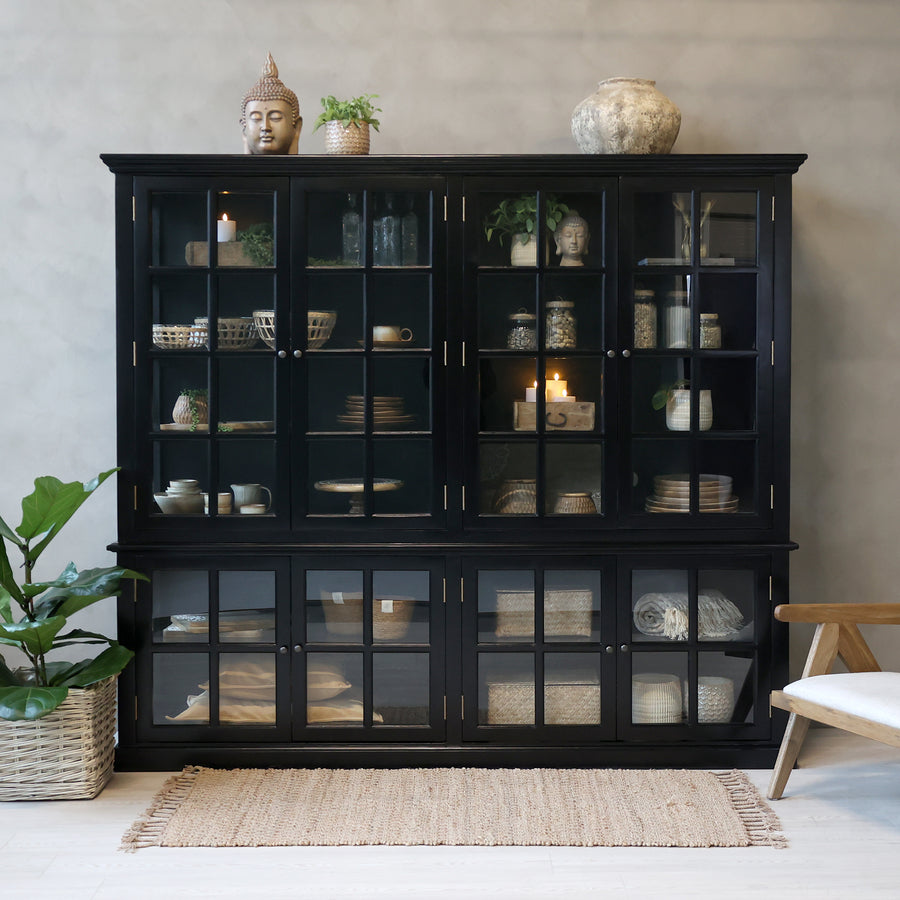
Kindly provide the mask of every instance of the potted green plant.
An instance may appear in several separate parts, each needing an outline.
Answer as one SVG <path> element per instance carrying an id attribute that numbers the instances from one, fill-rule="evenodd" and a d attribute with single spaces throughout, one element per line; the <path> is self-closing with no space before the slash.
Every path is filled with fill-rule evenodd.
<path id="1" fill-rule="evenodd" d="M 508 198 L 501 201 L 496 208 L 485 217 L 484 228 L 486 237 L 489 242 L 496 235 L 499 243 L 502 247 L 505 236 L 509 236 L 511 243 L 511 266 L 533 266 L 537 264 L 538 224 L 537 193 L 524 193 L 516 197 Z M 547 193 L 545 197 L 545 222 L 547 230 L 550 234 L 555 232 L 560 222 L 569 211 L 569 207 L 554 195 Z"/>
<path id="2" fill-rule="evenodd" d="M 15 647 L 27 664 L 14 669 L 0 654 L 0 799 L 41 799 L 96 796 L 111 776 L 115 736 L 116 677 L 132 658 L 133 652 L 105 635 L 67 626 L 70 616 L 103 599 L 119 595 L 122 579 L 147 579 L 131 569 L 113 567 L 79 570 L 71 562 L 54 581 L 42 582 L 34 580 L 35 563 L 57 534 L 97 487 L 118 470 L 113 468 L 90 481 L 65 483 L 50 476 L 36 478 L 33 492 L 22 500 L 22 523 L 14 530 L 0 517 L 0 645 Z M 97 656 L 77 661 L 47 658 L 56 650 L 95 644 L 107 645 Z M 7 552 L 7 543 L 18 549 L 23 560 L 15 569 Z M 22 584 L 16 581 L 17 567 L 23 572 Z"/>
<path id="3" fill-rule="evenodd" d="M 379 95 L 365 94 L 348 100 L 339 100 L 331 95 L 320 99 L 324 111 L 316 119 L 314 132 L 324 125 L 326 150 L 327 154 L 364 155 L 369 153 L 370 139 L 370 125 L 378 132 L 380 122 L 373 114 L 383 111 L 371 103 Z"/>
<path id="4" fill-rule="evenodd" d="M 197 430 L 200 425 L 208 426 L 209 419 L 208 398 L 208 391 L 204 388 L 183 388 L 180 392 L 173 409 L 173 423 L 189 426 L 189 430 L 193 432 Z"/>
<path id="5" fill-rule="evenodd" d="M 690 431 L 690 381 L 685 379 L 680 379 L 669 385 L 665 385 L 655 392 L 651 400 L 651 404 L 655 410 L 666 410 L 666 425 L 669 430 L 676 431 Z M 712 425 L 712 403 L 710 390 L 699 390 L 699 415 L 698 426 L 701 431 L 709 430 Z"/>

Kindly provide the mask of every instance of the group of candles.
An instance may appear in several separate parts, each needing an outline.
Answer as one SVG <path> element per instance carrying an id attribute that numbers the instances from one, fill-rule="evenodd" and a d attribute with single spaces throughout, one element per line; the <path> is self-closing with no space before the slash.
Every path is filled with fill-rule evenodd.
<path id="1" fill-rule="evenodd" d="M 562 402 L 569 401 L 574 402 L 577 398 L 573 395 L 569 395 L 567 391 L 567 381 L 560 379 L 559 373 L 555 373 L 553 379 L 547 379 L 545 383 L 545 402 Z M 532 386 L 526 388 L 525 395 L 526 402 L 537 402 L 537 394 L 538 382 L 534 381 Z"/>

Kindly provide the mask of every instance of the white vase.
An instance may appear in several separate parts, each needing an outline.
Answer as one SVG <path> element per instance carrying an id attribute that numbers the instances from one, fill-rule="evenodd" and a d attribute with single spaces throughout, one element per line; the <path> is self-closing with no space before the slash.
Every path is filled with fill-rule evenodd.
<path id="1" fill-rule="evenodd" d="M 690 431 L 690 389 L 678 389 L 670 392 L 666 404 L 666 424 L 668 429 L 674 431 Z M 711 390 L 700 390 L 699 395 L 699 431 L 706 431 L 710 429 L 713 421 Z"/>
<path id="2" fill-rule="evenodd" d="M 678 107 L 655 87 L 655 81 L 628 77 L 613 77 L 600 82 L 597 91 L 577 105 L 572 116 L 572 134 L 582 152 L 596 154 L 665 154 L 670 152 L 679 133 L 681 117 Z"/>
<path id="3" fill-rule="evenodd" d="M 537 236 L 532 234 L 527 236 L 527 241 L 522 243 L 522 234 L 513 235 L 511 249 L 511 266 L 529 266 L 533 267 L 537 265 Z"/>

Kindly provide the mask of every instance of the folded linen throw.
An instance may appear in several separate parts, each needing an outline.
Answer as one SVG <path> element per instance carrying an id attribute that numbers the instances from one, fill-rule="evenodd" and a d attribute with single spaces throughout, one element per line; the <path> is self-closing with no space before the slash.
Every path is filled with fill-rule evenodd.
<path id="1" fill-rule="evenodd" d="M 661 635 L 671 640 L 688 640 L 688 613 L 689 607 L 687 594 L 683 592 L 651 592 L 643 595 L 634 605 L 633 616 L 635 627 L 643 634 L 654 636 Z M 698 595 L 698 638 L 709 640 L 726 638 L 736 633 L 743 625 L 744 619 L 739 609 L 718 590 L 710 589 Z"/>

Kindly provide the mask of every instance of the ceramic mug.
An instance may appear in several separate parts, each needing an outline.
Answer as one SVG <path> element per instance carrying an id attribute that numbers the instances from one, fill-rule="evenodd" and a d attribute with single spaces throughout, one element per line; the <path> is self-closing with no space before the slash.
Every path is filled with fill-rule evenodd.
<path id="1" fill-rule="evenodd" d="M 259 504 L 264 507 L 263 512 L 268 511 L 272 504 L 272 495 L 269 489 L 263 485 L 256 483 L 249 483 L 247 484 L 232 484 L 231 489 L 234 495 L 235 504 L 243 513 L 243 507 L 251 505 Z M 260 504 L 261 495 L 264 491 L 268 498 L 267 503 Z"/>
<path id="2" fill-rule="evenodd" d="M 377 342 L 410 342 L 413 338 L 413 333 L 411 329 L 397 326 L 377 325 L 373 327 L 373 340 Z"/>
<path id="3" fill-rule="evenodd" d="M 229 492 L 221 492 L 217 494 L 217 510 L 220 515 L 229 514 L 232 512 L 232 494 Z M 209 497 L 208 493 L 203 493 L 204 507 L 204 513 L 209 514 Z"/>

